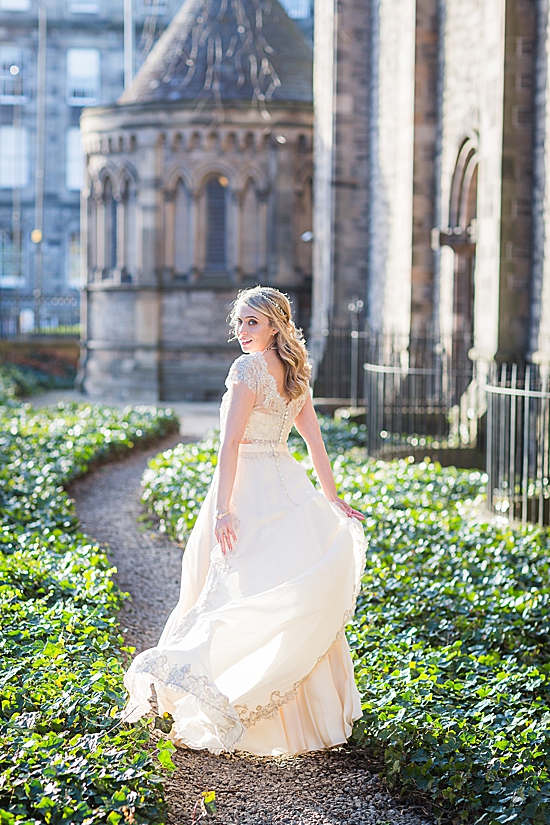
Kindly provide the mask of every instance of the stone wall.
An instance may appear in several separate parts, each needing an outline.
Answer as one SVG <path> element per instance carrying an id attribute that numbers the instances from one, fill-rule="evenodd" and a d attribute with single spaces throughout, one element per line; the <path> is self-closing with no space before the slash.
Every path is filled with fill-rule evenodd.
<path id="1" fill-rule="evenodd" d="M 226 110 L 224 124 L 213 125 L 211 112 L 197 113 L 195 106 L 128 105 L 88 111 L 81 122 L 88 159 L 86 230 L 88 252 L 87 329 L 83 343 L 84 389 L 90 394 L 140 394 L 165 400 L 220 398 L 229 362 L 240 352 L 235 344 L 229 344 L 226 317 L 239 288 L 260 283 L 279 287 L 292 296 L 298 325 L 308 328 L 312 246 L 300 238 L 312 229 L 312 118 L 311 105 L 272 105 L 269 127 L 259 112 L 244 106 Z M 206 183 L 214 177 L 225 188 L 227 263 L 217 272 L 206 267 Z M 116 255 L 111 250 L 115 225 Z"/>

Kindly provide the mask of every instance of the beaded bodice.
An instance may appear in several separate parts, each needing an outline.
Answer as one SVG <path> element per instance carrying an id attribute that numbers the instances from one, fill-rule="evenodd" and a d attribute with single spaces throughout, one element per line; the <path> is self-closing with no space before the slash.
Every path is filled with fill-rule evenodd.
<path id="1" fill-rule="evenodd" d="M 242 440 L 254 443 L 285 443 L 287 439 L 295 419 L 301 410 L 307 398 L 307 389 L 299 397 L 288 402 L 279 394 L 274 376 L 269 372 L 266 360 L 262 352 L 258 352 L 248 355 L 242 355 L 232 364 L 225 382 L 227 389 L 233 384 L 243 382 L 257 394 Z M 228 405 L 228 392 L 222 398 L 220 417 L 222 437 L 225 428 Z"/>

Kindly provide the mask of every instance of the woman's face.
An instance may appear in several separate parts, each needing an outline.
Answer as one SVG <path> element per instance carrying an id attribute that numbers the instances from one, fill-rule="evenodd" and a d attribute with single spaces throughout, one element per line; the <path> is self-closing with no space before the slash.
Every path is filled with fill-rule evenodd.
<path id="1" fill-rule="evenodd" d="M 236 308 L 235 325 L 235 332 L 244 353 L 252 353 L 262 351 L 275 341 L 274 336 L 275 331 L 266 315 L 241 302 Z"/>

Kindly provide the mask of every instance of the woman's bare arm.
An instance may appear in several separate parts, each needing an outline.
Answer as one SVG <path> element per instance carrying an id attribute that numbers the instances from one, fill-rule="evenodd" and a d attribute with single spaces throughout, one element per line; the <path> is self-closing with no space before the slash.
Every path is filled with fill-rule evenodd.
<path id="1" fill-rule="evenodd" d="M 320 428 L 311 397 L 309 395 L 301 411 L 294 421 L 295 426 L 306 442 L 312 461 L 324 495 L 330 501 L 338 505 L 351 517 L 363 519 L 363 515 L 349 506 L 338 497 L 331 466 L 325 447 Z"/>
<path id="2" fill-rule="evenodd" d="M 238 446 L 243 437 L 247 423 L 255 401 L 255 392 L 240 381 L 238 384 L 232 384 L 229 390 L 227 414 L 223 440 L 221 444 L 218 456 L 218 486 L 216 502 L 216 513 L 222 513 L 228 511 L 236 475 L 238 456 Z M 230 514 L 216 521 L 215 532 L 223 553 L 233 550 L 233 543 L 236 539 Z"/>

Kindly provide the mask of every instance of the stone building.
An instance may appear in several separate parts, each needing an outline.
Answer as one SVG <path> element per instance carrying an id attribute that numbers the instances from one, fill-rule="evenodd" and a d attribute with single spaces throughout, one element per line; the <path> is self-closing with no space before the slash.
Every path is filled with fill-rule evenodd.
<path id="1" fill-rule="evenodd" d="M 301 324 L 308 324 L 311 284 L 312 164 L 312 50 L 303 33 L 276 0 L 211 0 L 186 0 L 127 91 L 114 106 L 87 109 L 80 120 L 87 161 L 84 219 L 88 266 L 82 358 L 82 385 L 87 394 L 168 399 L 219 399 L 229 364 L 239 350 L 228 342 L 226 315 L 239 287 L 263 283 L 283 288 L 292 298 Z"/>
<path id="2" fill-rule="evenodd" d="M 550 229 L 549 10 L 543 0 L 376 0 L 316 0 L 315 77 L 316 142 L 314 283 L 312 345 L 319 359 L 328 330 L 349 324 L 348 303 L 359 296 L 364 302 L 364 319 L 370 329 L 387 333 L 429 335 L 446 342 L 461 336 L 471 359 L 550 362 Z"/>

